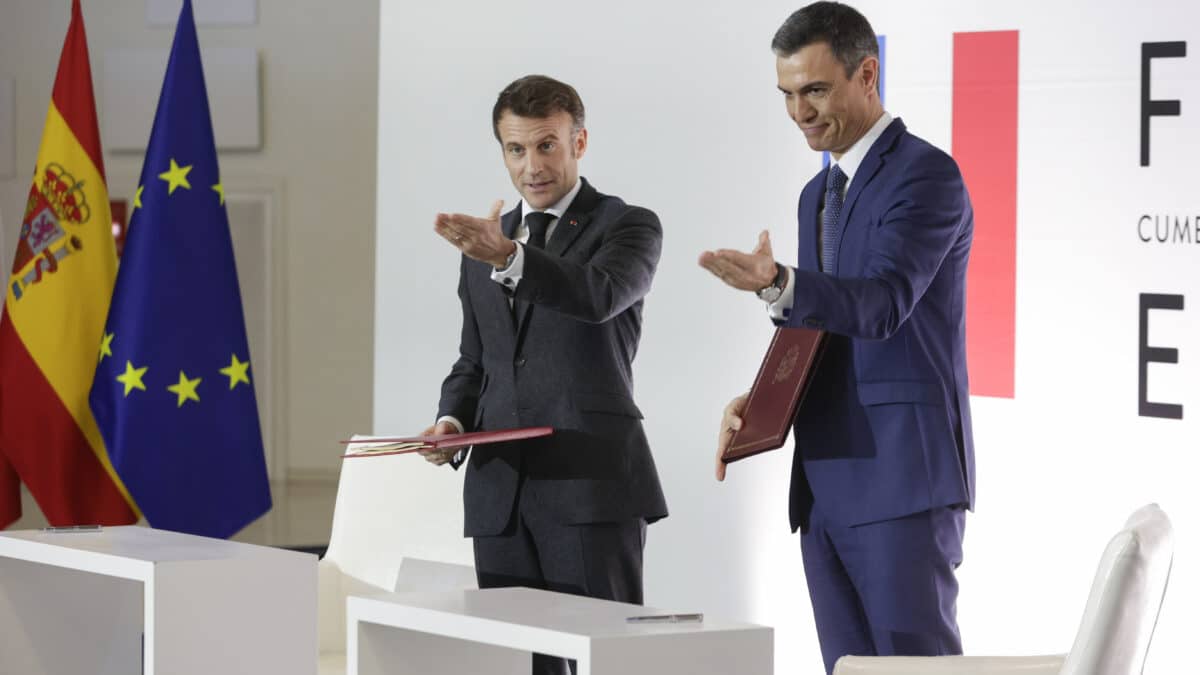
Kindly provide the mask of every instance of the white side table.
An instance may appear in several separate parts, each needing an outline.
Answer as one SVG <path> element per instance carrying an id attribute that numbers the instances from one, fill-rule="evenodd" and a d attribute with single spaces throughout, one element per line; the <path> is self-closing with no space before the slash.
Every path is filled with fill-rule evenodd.
<path id="1" fill-rule="evenodd" d="M 525 588 L 508 588 L 408 594 L 390 594 L 348 598 L 347 675 L 457 675 L 461 673 L 529 675 L 531 651 L 578 660 L 578 675 L 660 675 L 671 672 L 692 675 L 770 675 L 773 670 L 773 628 L 706 617 L 703 622 L 628 624 L 628 616 L 669 613 L 659 609 Z"/>
<path id="2" fill-rule="evenodd" d="M 316 673 L 316 557 L 308 554 L 132 526 L 89 532 L 16 531 L 0 533 L 0 672 L 27 675 L 271 675 L 311 675 Z"/>

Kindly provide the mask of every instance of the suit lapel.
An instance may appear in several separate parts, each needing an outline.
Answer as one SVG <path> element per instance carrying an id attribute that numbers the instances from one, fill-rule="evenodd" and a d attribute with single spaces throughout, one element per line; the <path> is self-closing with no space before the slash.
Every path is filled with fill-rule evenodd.
<path id="1" fill-rule="evenodd" d="M 818 236 L 819 228 L 819 212 L 826 176 L 826 171 L 822 171 L 807 184 L 803 189 L 798 208 L 799 236 L 799 248 L 797 260 L 797 268 L 812 271 L 820 271 L 820 240 Z"/>
<path id="2" fill-rule="evenodd" d="M 521 202 L 518 202 L 517 206 L 502 216 L 501 222 L 502 230 L 505 236 L 511 239 L 515 238 L 515 233 L 518 225 L 521 221 L 523 217 Z"/>
<path id="3" fill-rule="evenodd" d="M 885 157 L 905 130 L 905 124 L 897 117 L 886 128 L 870 149 L 855 174 L 845 199 L 839 221 L 838 231 L 839 235 L 834 259 L 833 270 L 838 270 L 841 246 L 844 239 L 851 214 L 858 198 L 883 165 Z"/>
<path id="4" fill-rule="evenodd" d="M 599 196 L 597 192 L 585 179 L 581 179 L 582 183 L 581 189 L 558 221 L 552 239 L 547 243 L 546 252 L 556 256 L 562 256 L 577 239 L 591 220 L 591 213 L 594 208 Z"/>

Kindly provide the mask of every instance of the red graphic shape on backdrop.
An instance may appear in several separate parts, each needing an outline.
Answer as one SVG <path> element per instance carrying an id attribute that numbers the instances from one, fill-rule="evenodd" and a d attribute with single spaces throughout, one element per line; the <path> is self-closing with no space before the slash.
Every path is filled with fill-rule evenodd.
<path id="1" fill-rule="evenodd" d="M 967 276 L 967 352 L 971 395 L 1013 398 L 1015 386 L 1016 236 L 1018 121 L 1018 31 L 954 33 L 953 57 L 952 152 L 960 167 L 974 207 L 975 224 L 974 239 Z"/>

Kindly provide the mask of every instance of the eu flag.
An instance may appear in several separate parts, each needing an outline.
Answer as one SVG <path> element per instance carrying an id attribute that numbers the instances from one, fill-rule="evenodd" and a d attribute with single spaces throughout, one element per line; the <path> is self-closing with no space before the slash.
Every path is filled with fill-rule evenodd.
<path id="1" fill-rule="evenodd" d="M 271 503 L 240 294 L 191 2 L 184 0 L 139 184 L 89 400 L 115 469 L 151 527 L 214 537 L 229 537 L 270 509 Z"/>

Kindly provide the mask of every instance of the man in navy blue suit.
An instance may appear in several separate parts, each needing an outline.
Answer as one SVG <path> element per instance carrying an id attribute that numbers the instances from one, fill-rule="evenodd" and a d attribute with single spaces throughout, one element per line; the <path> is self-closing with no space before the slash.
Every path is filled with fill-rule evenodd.
<path id="1" fill-rule="evenodd" d="M 974 507 L 974 464 L 965 351 L 965 277 L 973 230 L 972 208 L 959 169 L 951 157 L 914 135 L 883 109 L 878 92 L 880 69 L 876 36 L 868 21 L 854 9 L 834 2 L 817 2 L 798 10 L 783 23 L 773 39 L 779 86 L 789 113 L 813 150 L 829 152 L 833 161 L 804 187 L 799 200 L 799 259 L 795 269 L 777 264 L 765 231 L 751 253 L 723 250 L 701 254 L 700 264 L 734 288 L 756 292 L 778 325 L 826 329 L 831 336 L 810 392 L 794 423 L 795 450 L 790 495 L 790 525 L 800 531 L 804 566 L 826 670 L 842 655 L 938 655 L 962 653 L 956 618 L 956 569 L 961 562 L 965 510 Z M 726 407 L 719 439 L 718 459 L 741 422 L 745 394 Z M 717 459 L 717 479 L 724 479 L 725 466 Z"/>

